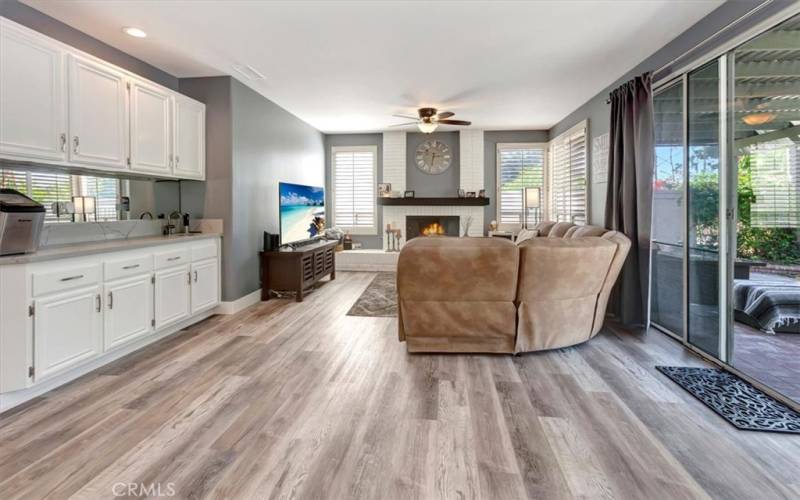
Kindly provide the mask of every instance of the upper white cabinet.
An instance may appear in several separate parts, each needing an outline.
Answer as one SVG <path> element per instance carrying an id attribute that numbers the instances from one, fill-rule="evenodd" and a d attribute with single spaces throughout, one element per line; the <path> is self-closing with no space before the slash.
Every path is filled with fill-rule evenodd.
<path id="1" fill-rule="evenodd" d="M 70 161 L 90 167 L 106 167 L 116 169 L 127 169 L 127 119 L 126 80 L 124 75 L 110 67 L 72 54 L 69 58 L 69 97 Z"/>
<path id="2" fill-rule="evenodd" d="M 0 17 L 0 158 L 114 172 L 127 171 L 133 174 L 167 178 L 205 179 L 205 105 L 164 87 Z"/>
<path id="3" fill-rule="evenodd" d="M 134 171 L 151 172 L 170 176 L 173 164 L 172 141 L 172 101 L 171 93 L 143 82 L 134 81 L 130 83 L 130 124 L 131 169 Z"/>
<path id="4" fill-rule="evenodd" d="M 176 95 L 175 100 L 174 174 L 178 177 L 204 180 L 205 176 L 205 105 L 180 95 Z"/>
<path id="5" fill-rule="evenodd" d="M 58 161 L 66 161 L 67 128 L 65 102 L 66 84 L 64 70 L 64 52 L 60 46 L 4 22 L 0 27 L 0 154 L 16 157 Z"/>

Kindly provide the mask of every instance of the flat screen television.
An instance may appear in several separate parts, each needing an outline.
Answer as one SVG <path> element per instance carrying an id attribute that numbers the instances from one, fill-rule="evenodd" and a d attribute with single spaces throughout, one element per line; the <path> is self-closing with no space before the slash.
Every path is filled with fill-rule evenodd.
<path id="1" fill-rule="evenodd" d="M 280 239 L 282 245 L 310 239 L 319 235 L 325 226 L 324 188 L 321 187 L 279 182 L 279 194 L 280 204 L 279 209 Z"/>

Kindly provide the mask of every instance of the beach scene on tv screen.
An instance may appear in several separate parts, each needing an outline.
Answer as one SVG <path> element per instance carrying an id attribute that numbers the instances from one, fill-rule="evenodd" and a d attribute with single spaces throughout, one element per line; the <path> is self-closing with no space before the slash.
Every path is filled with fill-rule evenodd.
<path id="1" fill-rule="evenodd" d="M 294 184 L 280 183 L 280 192 L 281 243 L 284 244 L 311 238 L 318 235 L 324 228 L 325 217 L 324 200 L 324 188 Z"/>

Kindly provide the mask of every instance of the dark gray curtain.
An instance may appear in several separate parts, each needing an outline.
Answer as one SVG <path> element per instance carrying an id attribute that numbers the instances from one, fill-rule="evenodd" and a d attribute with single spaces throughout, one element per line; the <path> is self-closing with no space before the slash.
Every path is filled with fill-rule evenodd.
<path id="1" fill-rule="evenodd" d="M 647 319 L 652 186 L 654 163 L 654 128 L 653 121 L 652 78 L 649 72 L 624 84 L 610 94 L 611 115 L 610 119 L 609 162 L 605 220 L 606 227 L 622 232 L 631 239 L 632 247 L 617 285 L 614 299 L 610 302 L 609 311 L 617 316 L 623 323 L 633 326 L 643 326 Z"/>

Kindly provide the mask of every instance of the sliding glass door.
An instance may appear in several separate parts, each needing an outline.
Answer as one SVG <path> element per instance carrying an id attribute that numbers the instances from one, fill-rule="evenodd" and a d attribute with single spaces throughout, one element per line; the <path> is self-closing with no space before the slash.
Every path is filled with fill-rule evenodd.
<path id="1" fill-rule="evenodd" d="M 688 174 L 687 183 L 688 309 L 688 342 L 714 357 L 720 358 L 720 312 L 719 308 L 720 232 L 720 72 L 720 62 L 716 60 L 688 74 L 687 80 L 687 170 Z"/>
<path id="2" fill-rule="evenodd" d="M 650 316 L 653 323 L 674 336 L 682 337 L 684 326 L 684 240 L 685 225 L 684 188 L 685 173 L 684 160 L 684 95 L 683 82 L 679 81 L 654 94 L 655 135 L 655 166 L 653 192 L 653 208 L 651 258 L 652 274 L 651 309 Z"/>
<path id="3" fill-rule="evenodd" d="M 730 362 L 734 368 L 790 398 L 800 402 L 800 18 L 786 21 L 735 49 L 731 56 L 732 103 L 731 182 L 731 206 L 735 208 L 736 221 L 730 227 L 732 276 L 728 283 L 730 297 L 730 322 L 728 329 L 732 355 Z"/>
<path id="4" fill-rule="evenodd" d="M 651 321 L 694 349 L 714 358 L 780 397 L 800 403 L 800 16 L 796 16 L 658 88 L 654 97 L 656 146 L 653 203 L 651 298 Z"/>

